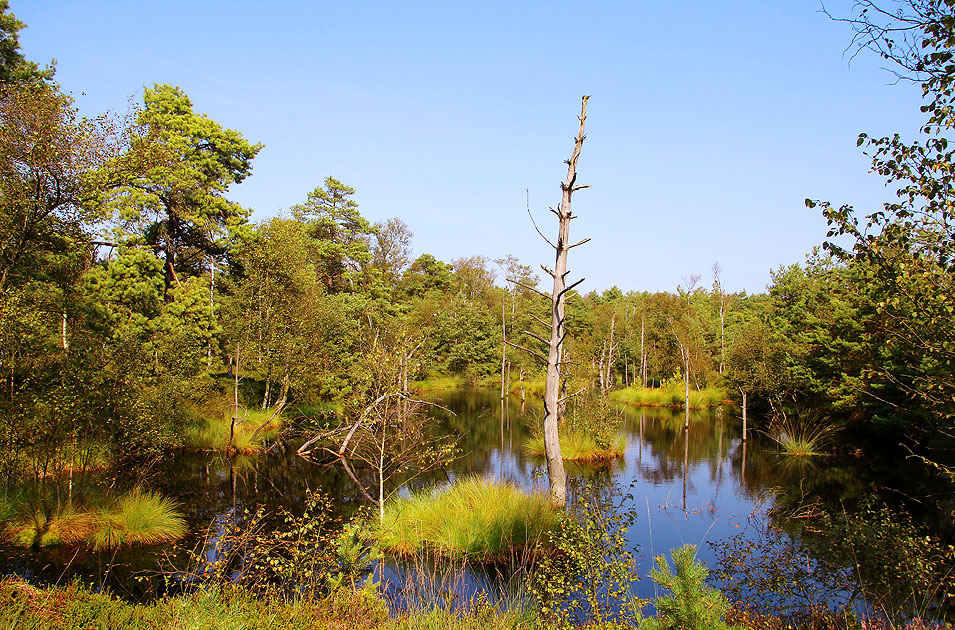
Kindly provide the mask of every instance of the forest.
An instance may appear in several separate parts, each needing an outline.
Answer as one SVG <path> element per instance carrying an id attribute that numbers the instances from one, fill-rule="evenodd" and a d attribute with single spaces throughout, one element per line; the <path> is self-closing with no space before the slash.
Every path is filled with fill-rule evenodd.
<path id="1" fill-rule="evenodd" d="M 363 216 L 353 188 L 330 173 L 316 178 L 314 191 L 277 216 L 253 223 L 250 210 L 229 200 L 229 188 L 250 177 L 261 145 L 207 117 L 180 87 L 159 84 L 146 88 L 130 114 L 83 117 L 57 83 L 55 69 L 23 58 L 17 37 L 23 27 L 4 0 L 0 4 L 0 419 L 0 524 L 6 559 L 0 589 L 0 618 L 13 627 L 179 627 L 189 618 L 280 627 L 628 627 L 940 627 L 955 615 L 955 458 L 955 230 L 950 129 L 955 120 L 955 0 L 909 0 L 895 13 L 865 1 L 850 22 L 860 51 L 878 55 L 925 90 L 921 138 L 859 136 L 859 146 L 897 198 L 869 214 L 822 200 L 805 200 L 829 222 L 829 237 L 801 260 L 774 270 L 765 293 L 728 292 L 719 262 L 666 292 L 562 290 L 556 424 L 570 491 L 566 509 L 505 476 L 481 486 L 480 475 L 438 474 L 462 453 L 465 430 L 444 434 L 432 425 L 450 390 L 483 390 L 494 404 L 485 428 L 504 445 L 505 421 L 526 423 L 526 456 L 544 471 L 548 336 L 558 297 L 548 289 L 558 271 L 515 258 L 412 256 L 414 228 L 398 217 L 375 223 Z M 676 409 L 664 432 L 683 464 L 683 506 L 686 511 L 691 412 L 718 419 L 743 484 L 751 473 L 777 479 L 765 537 L 725 543 L 711 575 L 689 547 L 658 558 L 650 579 L 672 594 L 639 600 L 626 575 L 636 566 L 623 533 L 644 504 L 628 502 L 612 463 L 629 455 L 624 411 Z M 526 579 L 532 598 L 510 608 L 485 592 L 456 607 L 449 596 L 404 609 L 375 590 L 390 559 L 442 568 L 462 561 Z M 78 571 L 74 582 L 32 578 L 31 561 L 68 568 L 77 554 L 108 564 L 118 551 L 173 547 L 177 540 L 206 549 L 142 578 L 149 588 L 89 585 Z M 336 471 L 336 484 L 291 498 L 279 492 L 281 508 L 234 500 L 238 471 L 279 453 Z M 494 511 L 525 515 L 527 500 L 540 502 L 496 549 L 448 546 L 413 536 L 432 513 Z M 234 511 L 186 516 L 188 499 L 171 494 L 162 479 L 183 455 L 213 455 L 227 469 Z M 218 523 L 222 559 L 212 558 L 199 524 Z M 429 490 L 451 480 L 463 494 L 515 492 L 474 499 Z M 817 570 L 791 576 L 793 552 Z"/>

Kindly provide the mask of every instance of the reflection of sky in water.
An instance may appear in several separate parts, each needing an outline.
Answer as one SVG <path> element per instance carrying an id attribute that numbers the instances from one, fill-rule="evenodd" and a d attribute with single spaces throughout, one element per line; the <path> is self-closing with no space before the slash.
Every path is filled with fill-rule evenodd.
<path id="1" fill-rule="evenodd" d="M 692 412 L 688 434 L 683 428 L 685 419 L 682 410 L 619 408 L 629 440 L 625 456 L 608 467 L 589 468 L 567 464 L 572 496 L 575 480 L 589 479 L 598 486 L 614 485 L 621 493 L 633 495 L 622 507 L 635 510 L 636 517 L 628 532 L 630 546 L 638 558 L 636 593 L 642 597 L 654 596 L 654 585 L 648 574 L 653 565 L 653 557 L 685 544 L 696 544 L 699 558 L 712 568 L 715 564 L 714 552 L 707 543 L 726 539 L 746 531 L 747 523 L 762 523 L 766 485 L 749 470 L 746 477 L 748 484 L 741 484 L 743 469 L 743 444 L 740 438 L 740 428 L 726 410 Z M 483 458 L 465 458 L 471 465 L 457 469 L 457 474 L 478 474 L 505 478 L 546 491 L 546 467 L 542 461 L 527 458 L 520 450 L 521 442 L 530 432 L 523 424 L 540 415 L 539 409 L 528 409 L 523 419 L 513 397 L 501 416 L 500 401 L 495 393 L 454 391 L 442 394 L 442 403 L 454 412 L 458 424 L 469 414 L 474 414 L 472 421 L 486 432 L 494 424 L 495 440 Z M 749 457 L 756 447 L 748 443 Z"/>
<path id="2" fill-rule="evenodd" d="M 639 559 L 637 592 L 643 597 L 653 596 L 653 583 L 647 576 L 652 565 L 652 556 L 689 542 L 699 546 L 699 557 L 713 568 L 713 553 L 706 543 L 738 534 L 761 505 L 764 488 L 772 482 L 773 469 L 766 465 L 766 453 L 751 443 L 745 470 L 738 423 L 715 412 L 692 413 L 689 434 L 683 433 L 683 413 L 662 409 L 644 410 L 620 409 L 630 441 L 625 456 L 608 467 L 589 468 L 567 464 L 573 494 L 584 477 L 603 489 L 611 484 L 634 496 L 627 506 L 635 510 L 637 516 L 627 536 Z M 184 453 L 162 463 L 152 478 L 154 488 L 179 500 L 193 533 L 181 545 L 195 549 L 206 532 L 214 534 L 234 511 L 265 505 L 273 515 L 281 507 L 297 513 L 308 488 L 320 488 L 336 501 L 336 507 L 345 518 L 364 502 L 354 484 L 334 462 L 314 463 L 295 456 L 295 447 L 279 447 L 264 455 L 233 460 L 211 453 Z M 542 461 L 525 456 L 520 447 L 540 417 L 540 407 L 529 399 L 524 417 L 517 397 L 510 397 L 502 415 L 499 394 L 493 391 L 454 390 L 433 395 L 455 414 L 432 408 L 438 423 L 436 434 L 451 432 L 459 449 L 459 459 L 446 471 L 435 472 L 415 480 L 415 486 L 444 483 L 458 476 L 476 474 L 505 478 L 546 491 L 546 470 Z M 106 583 L 118 593 L 141 598 L 145 584 L 130 580 L 132 574 L 156 568 L 157 560 L 168 548 L 122 550 L 111 558 L 123 566 L 109 568 L 110 557 L 81 550 L 76 556 L 61 549 L 36 553 L 8 548 L 3 571 L 36 578 L 41 571 L 48 581 L 67 580 L 75 573 L 99 584 Z M 466 576 L 465 592 L 489 591 L 514 590 L 514 578 L 505 571 L 503 575 Z M 461 578 L 443 568 L 433 576 L 446 578 L 461 585 Z M 378 576 L 393 581 L 397 574 L 389 567 L 379 567 Z M 440 589 L 441 580 L 430 589 Z"/>

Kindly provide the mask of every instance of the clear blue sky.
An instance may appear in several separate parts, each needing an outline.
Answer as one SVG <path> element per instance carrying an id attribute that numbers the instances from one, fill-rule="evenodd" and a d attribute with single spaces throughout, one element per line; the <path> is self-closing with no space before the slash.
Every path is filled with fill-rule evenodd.
<path id="1" fill-rule="evenodd" d="M 229 194 L 262 220 L 299 202 L 329 174 L 356 188 L 362 213 L 374 222 L 400 216 L 415 233 L 414 250 L 446 260 L 475 254 L 495 258 L 511 253 L 527 264 L 553 263 L 553 253 L 534 231 L 525 211 L 525 188 L 539 224 L 547 234 L 557 231 L 547 207 L 557 204 L 577 124 L 580 95 L 592 94 L 578 181 L 593 186 L 575 196 L 572 238 L 592 237 L 591 243 L 571 251 L 571 278 L 587 277 L 580 289 L 673 290 L 682 278 L 698 273 L 709 286 L 712 262 L 719 261 L 729 290 L 763 291 L 773 268 L 797 262 L 826 236 L 825 220 L 802 204 L 806 196 L 873 209 L 891 196 L 855 144 L 859 132 L 914 134 L 921 119 L 919 87 L 895 84 L 871 54 L 848 61 L 850 30 L 820 14 L 818 0 L 736 0 L 641 2 L 278 2 L 11 0 L 11 10 L 30 26 L 20 33 L 24 54 L 37 63 L 57 59 L 57 80 L 75 96 L 82 113 L 123 112 L 153 83 L 177 84 L 191 96 L 196 110 L 266 146 L 255 161 L 253 175 Z M 851 12 L 851 0 L 826 3 L 833 12 Z"/>

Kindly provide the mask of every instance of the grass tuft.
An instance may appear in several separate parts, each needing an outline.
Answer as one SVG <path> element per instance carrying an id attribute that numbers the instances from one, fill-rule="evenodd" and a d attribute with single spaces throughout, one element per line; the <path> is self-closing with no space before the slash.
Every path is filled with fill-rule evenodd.
<path id="1" fill-rule="evenodd" d="M 656 388 L 631 387 L 612 391 L 609 396 L 613 401 L 636 406 L 651 407 L 683 407 L 685 402 L 685 392 L 683 383 L 678 381 L 666 383 L 662 387 Z M 691 389 L 689 396 L 689 405 L 691 409 L 701 409 L 711 407 L 720 406 L 727 396 L 725 391 L 715 388 L 706 388 L 702 390 Z"/>
<path id="2" fill-rule="evenodd" d="M 103 507 L 81 510 L 72 506 L 62 506 L 51 514 L 38 510 L 26 513 L 11 509 L 4 523 L 5 537 L 12 544 L 25 547 L 45 547 L 63 545 L 85 545 L 98 550 L 116 548 L 125 545 L 153 545 L 178 539 L 185 535 L 187 526 L 174 501 L 155 493 L 136 490 L 120 498 L 112 507 Z"/>
<path id="3" fill-rule="evenodd" d="M 409 384 L 409 389 L 416 392 L 439 391 L 459 388 L 464 386 L 467 383 L 463 377 L 456 375 L 448 376 L 436 376 L 414 381 Z"/>
<path id="4" fill-rule="evenodd" d="M 770 425 L 769 436 L 778 444 L 783 455 L 790 458 L 804 458 L 818 456 L 823 454 L 836 427 L 824 421 L 812 426 L 787 419 Z"/>
<path id="5" fill-rule="evenodd" d="M 121 544 L 144 545 L 152 545 L 179 539 L 186 533 L 187 527 L 174 501 L 157 493 L 136 490 L 120 498 L 109 519 L 112 527 L 116 527 L 121 533 Z M 106 547 L 112 547 L 117 545 L 107 544 Z"/>
<path id="6" fill-rule="evenodd" d="M 562 459 L 579 463 L 599 463 L 611 461 L 623 455 L 627 445 L 627 436 L 619 433 L 606 444 L 602 443 L 594 436 L 584 431 L 561 431 L 559 437 Z M 528 438 L 523 445 L 523 450 L 528 456 L 541 457 L 545 455 L 543 434 Z"/>
<path id="7" fill-rule="evenodd" d="M 264 428 L 256 433 L 256 429 L 268 421 L 276 410 L 272 409 L 239 409 L 239 418 L 236 422 L 231 447 L 229 441 L 233 413 L 232 409 L 226 410 L 221 416 L 207 419 L 202 423 L 189 428 L 185 431 L 185 444 L 192 448 L 202 450 L 213 450 L 250 455 L 259 452 L 266 441 L 274 439 L 280 434 L 284 421 L 283 414 L 279 414 Z"/>
<path id="8" fill-rule="evenodd" d="M 486 563 L 505 562 L 518 552 L 534 547 L 543 540 L 545 533 L 559 528 L 563 514 L 554 508 L 546 495 L 524 491 L 514 484 L 473 477 L 458 480 L 449 486 L 435 489 L 392 501 L 386 506 L 383 520 L 374 534 L 382 550 L 395 556 L 408 556 L 422 552 L 433 552 L 441 556 L 467 559 Z"/>

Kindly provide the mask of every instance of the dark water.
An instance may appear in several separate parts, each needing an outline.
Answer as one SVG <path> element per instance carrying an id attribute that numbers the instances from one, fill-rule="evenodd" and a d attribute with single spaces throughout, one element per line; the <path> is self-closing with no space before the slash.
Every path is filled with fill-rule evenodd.
<path id="1" fill-rule="evenodd" d="M 797 470 L 782 468 L 773 443 L 755 438 L 743 444 L 734 410 L 720 409 L 691 413 L 689 430 L 683 430 L 684 413 L 661 409 L 619 408 L 630 441 L 624 457 L 603 468 L 568 467 L 572 495 L 586 484 L 626 497 L 622 507 L 636 517 L 626 536 L 639 561 L 637 591 L 642 598 L 654 596 L 654 584 L 647 577 L 654 556 L 688 543 L 698 546 L 698 557 L 712 567 L 716 559 L 709 544 L 740 535 L 757 536 L 776 497 L 785 496 L 788 488 L 817 485 L 836 495 L 864 492 L 871 482 L 849 464 L 813 466 Z M 4 574 L 16 574 L 41 583 L 61 583 L 75 576 L 138 600 L 161 591 L 157 570 L 187 564 L 187 549 L 208 557 L 214 552 L 203 542 L 228 520 L 262 505 L 274 513 L 279 507 L 299 512 L 308 489 L 320 489 L 334 499 L 341 514 L 348 515 L 364 502 L 359 490 L 338 465 L 316 463 L 297 456 L 293 445 L 279 443 L 266 454 L 230 460 L 215 453 L 181 453 L 150 470 L 146 484 L 180 501 L 193 533 L 176 545 L 102 553 L 64 548 L 36 551 L 3 547 L 0 568 Z M 529 402 L 525 412 L 513 397 L 502 407 L 497 391 L 453 390 L 431 396 L 450 411 L 432 408 L 437 433 L 454 435 L 460 455 L 450 468 L 416 480 L 415 484 L 444 483 L 460 475 L 479 475 L 512 480 L 524 486 L 546 490 L 546 472 L 543 462 L 523 455 L 520 446 L 540 420 L 540 409 Z M 472 575 L 465 579 L 465 590 L 500 587 L 503 577 L 488 578 Z M 402 573 L 384 564 L 377 571 L 381 580 L 399 582 Z"/>

